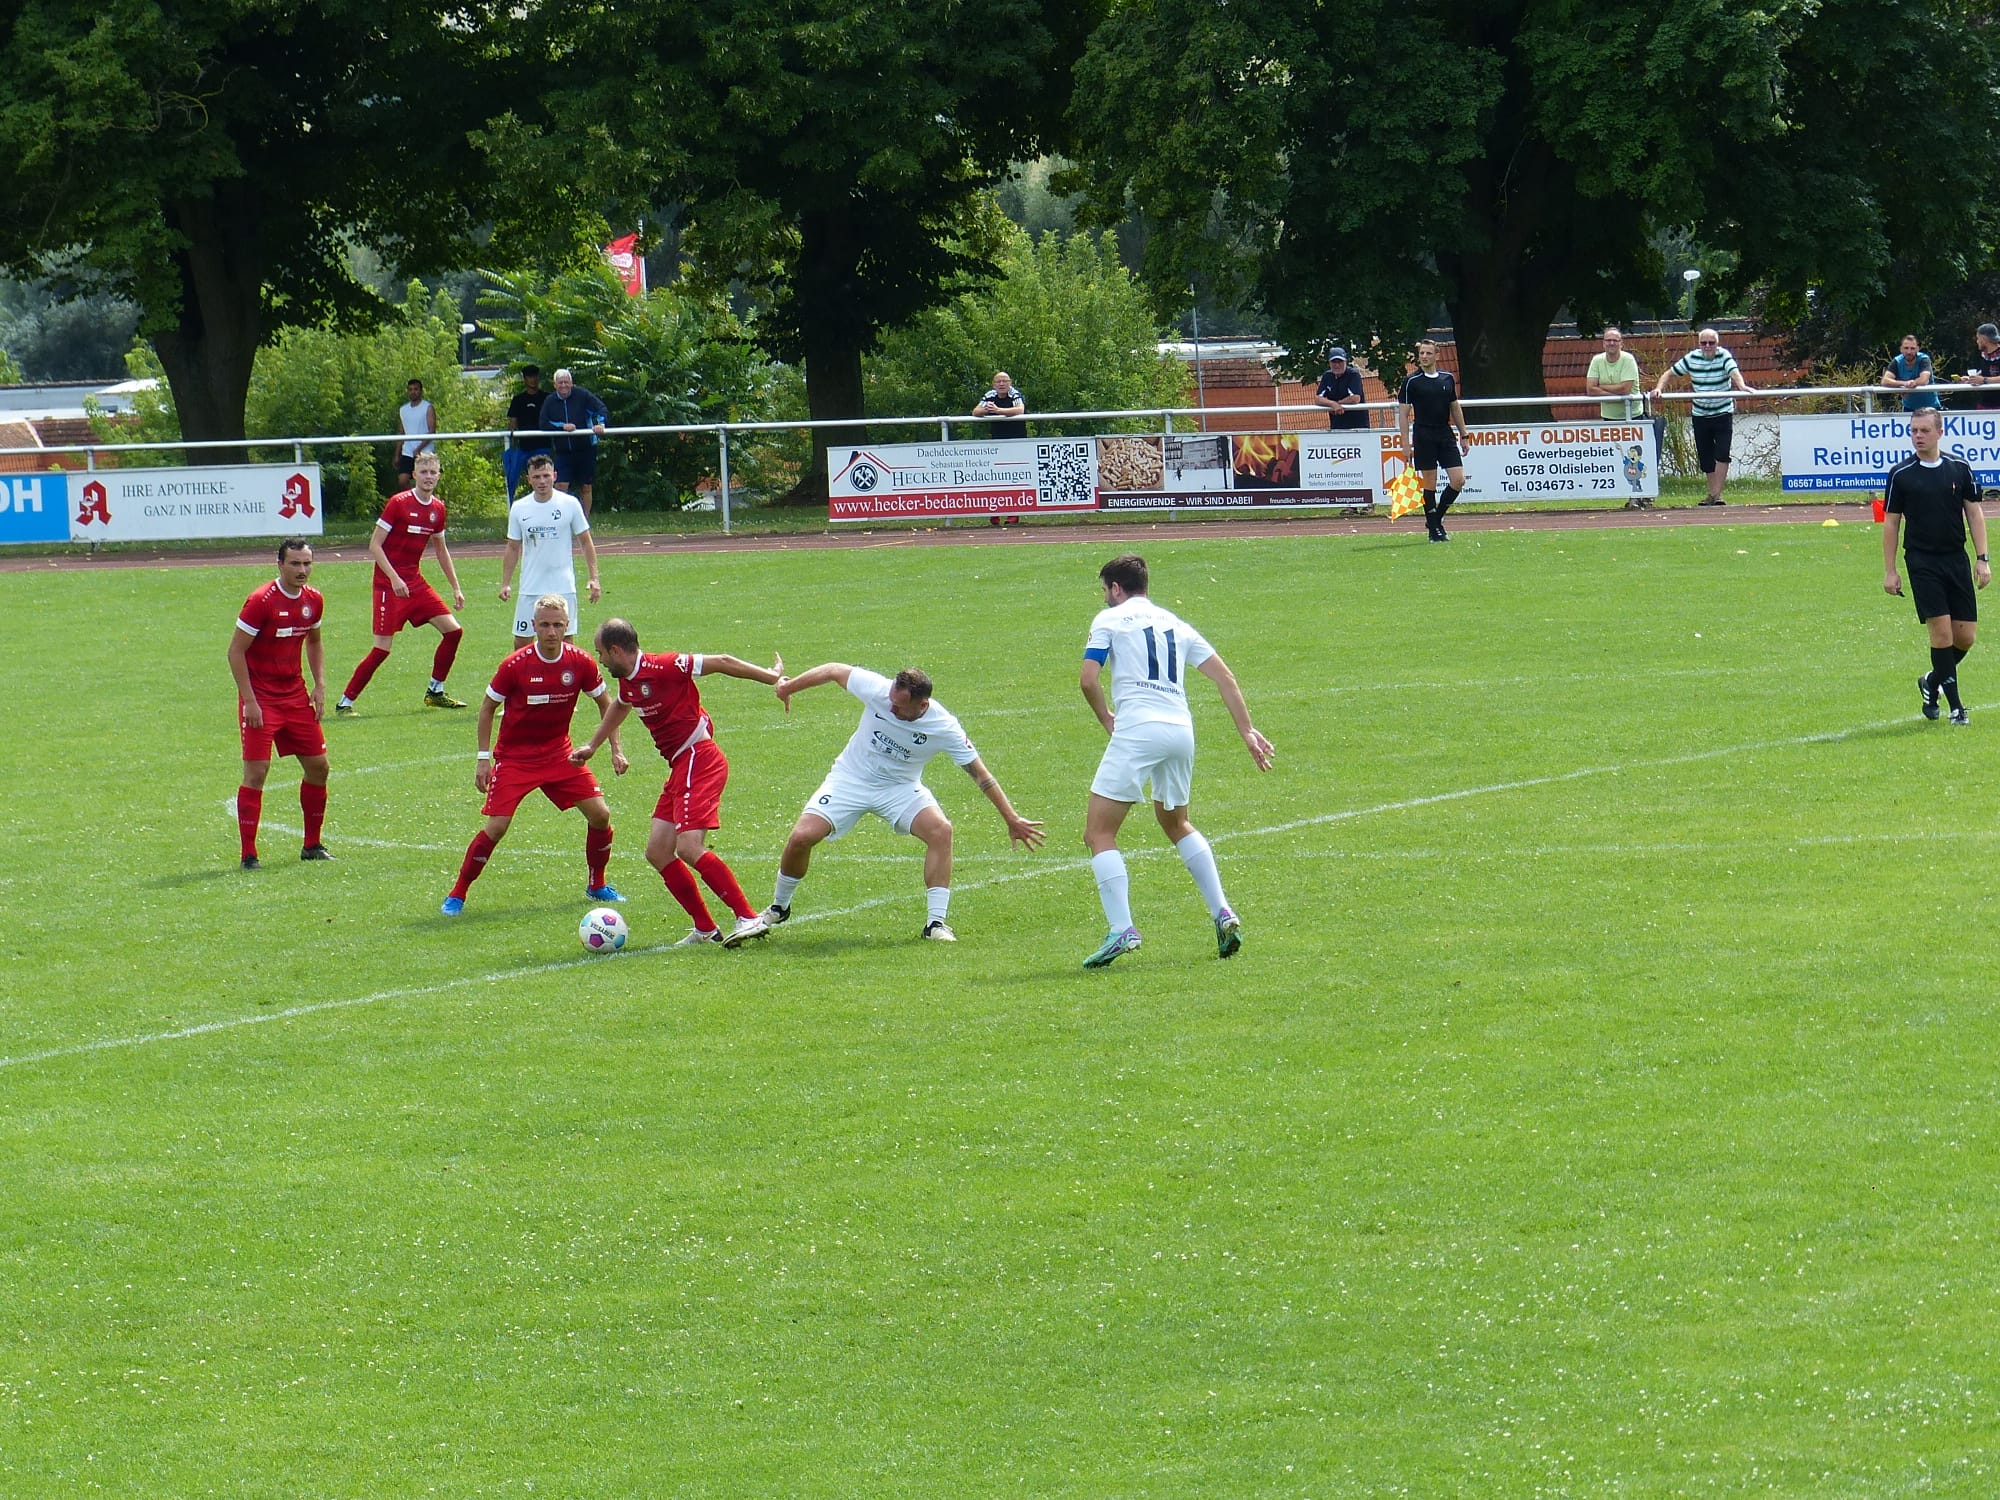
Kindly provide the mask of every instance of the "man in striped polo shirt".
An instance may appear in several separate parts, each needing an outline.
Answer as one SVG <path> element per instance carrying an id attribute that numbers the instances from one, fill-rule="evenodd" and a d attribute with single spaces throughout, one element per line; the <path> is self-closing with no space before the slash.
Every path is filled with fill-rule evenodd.
<path id="1" fill-rule="evenodd" d="M 1727 392 L 1750 392 L 1731 353 L 1720 346 L 1716 329 L 1704 328 L 1698 333 L 1698 347 L 1680 358 L 1661 376 L 1652 393 L 1657 400 L 1664 393 L 1669 377 L 1678 374 L 1688 378 L 1695 393 L 1691 422 L 1698 460 L 1708 483 L 1708 497 L 1699 503 L 1706 506 L 1720 506 L 1731 458 L 1734 402 Z"/>

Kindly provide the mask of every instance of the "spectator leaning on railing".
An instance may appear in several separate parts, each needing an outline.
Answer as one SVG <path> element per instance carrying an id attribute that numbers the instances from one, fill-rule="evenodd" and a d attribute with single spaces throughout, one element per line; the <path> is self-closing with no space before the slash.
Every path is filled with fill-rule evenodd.
<path id="1" fill-rule="evenodd" d="M 1602 336 L 1603 350 L 1592 357 L 1586 376 L 1586 391 L 1592 396 L 1621 398 L 1602 400 L 1599 413 L 1607 421 L 1628 422 L 1640 419 L 1643 414 L 1641 373 L 1635 356 L 1623 347 L 1622 330 L 1613 326 L 1605 329 Z M 1649 499 L 1640 497 L 1626 501 L 1626 508 L 1649 509 L 1654 503 Z"/>
<path id="2" fill-rule="evenodd" d="M 557 368 L 552 377 L 554 389 L 542 406 L 541 427 L 554 434 L 551 440 L 558 487 L 576 496 L 586 517 L 591 513 L 597 438 L 604 432 L 609 417 L 608 408 L 594 393 L 574 383 L 571 370 Z"/>
<path id="3" fill-rule="evenodd" d="M 1697 336 L 1698 347 L 1681 357 L 1661 376 L 1652 393 L 1657 401 L 1665 392 L 1668 379 L 1675 374 L 1687 377 L 1695 394 L 1691 423 L 1698 461 L 1708 482 L 1708 496 L 1699 503 L 1705 506 L 1721 506 L 1732 452 L 1734 400 L 1727 392 L 1750 392 L 1731 353 L 1720 346 L 1717 330 L 1704 327 Z"/>
<path id="4" fill-rule="evenodd" d="M 1991 389 L 1981 389 L 1974 399 L 1974 408 L 1982 410 L 2000 410 L 2000 327 L 1988 321 L 1980 325 L 1976 332 L 1976 352 L 1970 361 L 1965 379 L 1968 384 Z"/>
<path id="5" fill-rule="evenodd" d="M 1916 334 L 1905 334 L 1901 340 L 1899 354 L 1893 357 L 1882 378 L 1883 385 L 1904 391 L 1903 410 L 1907 412 L 1940 407 L 1941 402 L 1933 386 L 1934 380 L 1933 362 L 1928 354 L 1921 351 Z"/>
<path id="6" fill-rule="evenodd" d="M 1313 402 L 1317 406 L 1330 412 L 1329 425 L 1330 430 L 1364 429 L 1370 426 L 1370 414 L 1364 409 L 1350 409 L 1366 402 L 1362 376 L 1350 365 L 1345 347 L 1335 346 L 1329 350 L 1326 369 L 1319 379 Z"/>

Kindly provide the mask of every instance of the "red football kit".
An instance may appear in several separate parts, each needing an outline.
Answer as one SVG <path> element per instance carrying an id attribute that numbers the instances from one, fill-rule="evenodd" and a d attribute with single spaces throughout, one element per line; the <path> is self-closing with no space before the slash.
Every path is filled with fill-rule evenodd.
<path id="1" fill-rule="evenodd" d="M 239 615 L 236 627 L 252 637 L 245 659 L 254 695 L 263 715 L 263 726 L 252 729 L 238 712 L 245 761 L 270 760 L 274 746 L 279 754 L 289 756 L 323 755 L 326 749 L 323 733 L 314 713 L 303 674 L 302 655 L 307 636 L 320 628 L 324 613 L 323 595 L 309 586 L 289 596 L 275 579 L 249 595 Z"/>
<path id="2" fill-rule="evenodd" d="M 699 655 L 641 653 L 632 674 L 619 682 L 619 696 L 643 722 L 670 769 L 653 817 L 683 829 L 712 830 L 718 828 L 720 799 L 728 777 L 728 763 L 712 737 L 712 723 L 702 707 L 696 680 L 702 669 Z"/>
<path id="3" fill-rule="evenodd" d="M 600 698 L 606 689 L 594 657 L 566 643 L 552 662 L 542 657 L 536 644 L 527 645 L 503 660 L 486 692 L 502 708 L 491 783 L 483 812 L 489 816 L 510 816 L 529 792 L 539 789 L 561 810 L 602 794 L 589 768 L 571 766 L 569 727 L 580 693 Z"/>
<path id="4" fill-rule="evenodd" d="M 433 537 L 442 534 L 446 527 L 446 508 L 440 499 L 421 500 L 413 489 L 398 493 L 387 500 L 376 526 L 382 533 L 382 549 L 398 577 L 409 587 L 408 597 L 398 598 L 377 566 L 372 575 L 374 634 L 392 636 L 405 626 L 416 627 L 449 612 L 441 597 L 421 574 L 420 563 Z"/>

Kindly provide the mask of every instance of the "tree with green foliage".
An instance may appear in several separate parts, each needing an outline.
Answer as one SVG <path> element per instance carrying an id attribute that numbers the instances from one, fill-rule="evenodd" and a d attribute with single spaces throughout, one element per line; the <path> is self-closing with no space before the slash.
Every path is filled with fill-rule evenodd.
<path id="1" fill-rule="evenodd" d="M 11 210 L 0 225 L 0 264 L 32 275 L 63 259 L 137 303 L 189 438 L 241 437 L 255 351 L 279 327 L 374 321 L 383 308 L 349 273 L 348 245 L 371 244 L 406 273 L 464 263 L 474 229 L 491 214 L 485 158 L 467 136 L 495 95 L 513 87 L 480 10 L 443 11 L 401 0 L 21 0 L 0 34 L 0 181 Z"/>
<path id="2" fill-rule="evenodd" d="M 88 290 L 64 279 L 21 281 L 0 278 L 0 347 L 13 357 L 29 379 L 41 381 L 117 380 L 137 326 L 138 308 L 124 298 Z"/>
<path id="3" fill-rule="evenodd" d="M 507 136 L 517 162 L 553 187 L 586 163 L 612 174 L 636 209 L 664 190 L 687 203 L 686 249 L 696 278 L 709 286 L 739 281 L 761 302 L 756 336 L 779 359 L 804 364 L 810 415 L 823 420 L 863 415 L 862 357 L 881 333 L 949 297 L 968 273 L 977 274 L 998 222 L 983 193 L 1016 161 L 1058 141 L 1068 92 L 1068 62 L 1088 34 L 1100 1 L 1019 0 L 1001 12 L 945 0 L 868 7 L 851 0 L 725 0 L 697 7 L 671 0 L 630 0 L 616 7 L 532 10 L 527 22 L 559 31 L 537 47 L 552 59 L 545 90 Z M 801 497 L 824 497 L 823 432 Z"/>
<path id="4" fill-rule="evenodd" d="M 1762 284 L 1770 306 L 1803 308 L 1807 293 L 1892 322 L 1925 287 L 1963 275 L 1967 259 L 1990 255 L 1996 33 L 1980 16 L 1984 0 L 1777 0 L 1763 6 L 1559 0 L 1361 0 L 1335 7 L 1303 7 L 1286 0 L 1120 0 L 1079 65 L 1074 114 L 1099 219 L 1113 222 L 1133 203 L 1148 219 L 1145 272 L 1164 305 L 1177 305 L 1191 280 L 1261 301 L 1304 366 L 1330 338 L 1409 345 L 1442 301 L 1457 333 L 1459 361 L 1471 395 L 1539 392 L 1545 330 L 1564 304 L 1587 326 L 1647 304 L 1660 276 L 1653 230 L 1683 224 L 1735 258 L 1733 274 L 1702 283 L 1705 305 Z"/>
<path id="5" fill-rule="evenodd" d="M 878 416 L 967 412 L 997 368 L 1005 368 L 1043 411 L 1181 406 L 1189 399 L 1187 366 L 1157 349 L 1164 335 L 1143 293 L 1120 262 L 1108 235 L 1080 233 L 1065 240 L 1051 232 L 1034 239 L 1018 231 L 1007 237 L 999 257 L 1000 276 L 990 287 L 965 292 L 884 335 L 879 351 L 865 363 L 869 412 Z"/>
<path id="6" fill-rule="evenodd" d="M 687 286 L 657 288 L 635 298 L 602 261 L 547 281 L 530 274 L 489 273 L 481 312 L 488 356 L 511 368 L 537 363 L 546 375 L 561 366 L 607 403 L 617 427 L 674 426 L 765 419 L 774 377 L 771 367 L 723 299 Z M 710 435 L 660 435 L 609 439 L 599 446 L 597 491 L 619 509 L 672 509 L 691 501 L 699 481 L 716 473 L 719 447 Z"/>

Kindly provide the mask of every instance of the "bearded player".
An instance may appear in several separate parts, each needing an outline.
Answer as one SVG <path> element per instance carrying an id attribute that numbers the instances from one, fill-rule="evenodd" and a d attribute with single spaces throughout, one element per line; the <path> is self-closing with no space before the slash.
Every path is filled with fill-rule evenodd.
<path id="1" fill-rule="evenodd" d="M 373 577 L 373 647 L 354 670 L 335 708 L 336 716 L 354 717 L 356 700 L 391 651 L 394 636 L 406 626 L 432 625 L 440 634 L 425 705 L 437 709 L 462 709 L 467 705 L 447 694 L 444 686 L 462 638 L 462 627 L 419 568 L 426 549 L 433 551 L 453 594 L 455 608 L 463 608 L 465 601 L 445 539 L 446 507 L 436 493 L 441 473 L 441 461 L 435 453 L 421 453 L 414 458 L 413 487 L 388 499 L 368 543 L 375 566 Z"/>
<path id="2" fill-rule="evenodd" d="M 248 872 L 261 868 L 256 847 L 263 791 L 274 751 L 300 761 L 302 776 L 299 794 L 304 834 L 303 861 L 331 859 L 322 841 L 329 763 L 320 722 L 325 706 L 324 654 L 320 631 L 325 609 L 322 595 L 308 585 L 313 560 L 311 547 L 302 537 L 283 540 L 277 551 L 279 577 L 250 595 L 240 611 L 228 651 L 229 666 L 237 688 L 242 749 L 242 780 L 235 797 L 241 844 L 241 867 Z M 301 669 L 302 653 L 315 683 L 309 695 Z"/>
<path id="3" fill-rule="evenodd" d="M 570 762 L 580 768 L 635 710 L 669 765 L 667 780 L 654 812 L 645 853 L 669 892 L 694 921 L 694 929 L 676 946 L 735 945 L 768 932 L 768 924 L 751 906 L 727 863 L 706 845 L 708 834 L 720 826 L 719 808 L 730 767 L 714 737 L 712 721 L 703 708 L 696 679 L 713 673 L 775 686 L 783 680 L 781 657 L 769 670 L 726 654 L 642 654 L 634 626 L 614 617 L 601 624 L 595 637 L 597 659 L 618 683 L 618 697 L 587 744 L 571 753 Z M 725 938 L 710 913 L 694 876 L 698 875 L 737 917 L 733 930 Z"/>
<path id="4" fill-rule="evenodd" d="M 502 661 L 487 689 L 478 714 L 475 787 L 485 795 L 485 824 L 470 844 L 455 884 L 440 908 L 444 916 L 460 915 L 470 888 L 505 835 L 521 801 L 538 789 L 560 810 L 579 809 L 586 822 L 587 896 L 597 902 L 621 902 L 624 898 L 605 881 L 613 834 L 608 805 L 591 771 L 571 764 L 572 745 L 567 732 L 580 694 L 596 699 L 601 723 L 611 704 L 597 662 L 564 639 L 571 629 L 567 600 L 556 594 L 542 595 L 531 614 L 535 641 Z M 611 739 L 614 769 L 622 775 L 629 765 L 614 735 Z M 498 748 L 491 749 L 495 711 L 502 710 Z"/>

